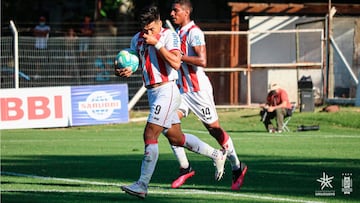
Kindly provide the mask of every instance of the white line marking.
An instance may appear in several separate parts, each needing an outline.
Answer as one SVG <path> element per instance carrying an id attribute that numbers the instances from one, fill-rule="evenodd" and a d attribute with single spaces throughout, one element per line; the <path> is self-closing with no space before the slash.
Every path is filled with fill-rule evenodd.
<path id="1" fill-rule="evenodd" d="M 360 138 L 360 136 L 354 135 L 316 135 L 316 137 L 329 138 Z M 280 137 L 285 137 L 287 136 L 292 137 L 296 134 L 287 134 L 286 132 L 281 134 L 272 133 L 268 133 L 264 132 L 264 134 L 260 136 Z M 209 134 L 208 131 L 204 130 L 199 130 L 185 129 L 181 129 L 185 132 L 203 134 Z M 301 132 L 297 132 L 299 133 L 295 135 L 297 136 L 308 137 L 310 136 L 307 134 L 303 134 Z M 231 132 L 228 134 L 249 134 L 244 132 L 238 131 L 240 132 Z M 313 138 L 315 137 L 311 137 L 309 138 Z"/>
<path id="2" fill-rule="evenodd" d="M 70 190 L 52 189 L 1 189 L 1 192 L 34 192 L 51 193 L 119 193 L 120 190 L 113 191 L 97 190 L 76 190 L 72 189 Z"/>
<path id="3" fill-rule="evenodd" d="M 277 197 L 273 197 L 261 195 L 257 195 L 243 194 L 231 192 L 219 192 L 203 190 L 193 189 L 168 189 L 156 187 L 150 187 L 150 192 L 154 194 L 169 194 L 173 195 L 194 194 L 219 195 L 229 196 L 234 197 L 241 197 L 245 198 L 254 199 L 268 200 L 278 202 L 288 202 L 311 203 L 324 203 L 322 202 L 308 200 L 294 199 Z M 50 180 L 62 181 L 67 182 L 103 186 L 114 186 L 118 187 L 125 184 L 117 183 L 109 183 L 105 182 L 89 181 L 73 179 L 63 178 L 49 177 L 27 174 L 1 171 L 0 174 L 5 175 L 21 177 L 25 177 L 37 179 Z M 77 190 L 70 189 L 72 190 L 58 189 L 5 189 L 4 190 L 2 186 L 1 192 L 45 192 L 52 193 L 50 192 L 67 193 L 119 193 L 120 190 Z"/>
<path id="4" fill-rule="evenodd" d="M 37 179 L 50 180 L 54 180 L 67 182 L 78 183 L 94 185 L 107 186 L 120 186 L 123 184 L 109 183 L 103 182 L 89 181 L 73 179 L 63 178 L 50 177 L 40 176 L 29 174 L 16 173 L 12 172 L 7 172 L 4 171 L 0 172 L 1 175 L 5 175 L 21 177 L 25 177 Z"/>
<path id="5" fill-rule="evenodd" d="M 360 136 L 352 135 L 325 135 L 322 137 L 329 138 L 360 138 Z"/>

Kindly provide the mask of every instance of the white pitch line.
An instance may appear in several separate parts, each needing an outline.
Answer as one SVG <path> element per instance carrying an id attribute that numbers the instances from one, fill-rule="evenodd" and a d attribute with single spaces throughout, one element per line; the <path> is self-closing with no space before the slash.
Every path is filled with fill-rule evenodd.
<path id="1" fill-rule="evenodd" d="M 329 138 L 360 138 L 360 136 L 352 135 L 325 135 L 322 137 Z"/>
<path id="2" fill-rule="evenodd" d="M 123 184 L 109 183 L 103 182 L 89 181 L 73 179 L 63 178 L 50 177 L 33 175 L 31 174 L 24 174 L 20 173 L 8 172 L 3 171 L 1 172 L 0 173 L 1 175 L 5 175 L 21 177 L 25 177 L 37 179 L 52 180 L 62 181 L 66 182 L 79 183 L 92 185 L 109 186 L 120 186 Z"/>
<path id="3" fill-rule="evenodd" d="M 316 135 L 319 139 L 319 137 L 328 138 L 360 138 L 360 136 L 354 135 Z M 295 135 L 293 134 L 289 134 L 285 133 L 278 135 L 280 134 L 273 134 L 264 132 L 265 134 L 261 136 L 281 137 L 289 136 L 293 137 Z M 199 130 L 185 129 L 181 129 L 185 132 L 188 132 L 202 134 L 208 134 L 208 131 L 204 130 Z M 301 132 L 297 132 L 299 133 L 298 136 L 307 137 L 312 138 L 307 134 L 302 134 Z M 238 132 L 232 132 L 232 134 L 235 133 L 241 134 L 245 134 L 246 133 Z"/>
<path id="4" fill-rule="evenodd" d="M 34 192 L 51 193 L 119 193 L 119 190 L 108 191 L 102 190 L 77 190 L 71 189 L 71 190 L 53 189 L 1 189 L 1 192 Z"/>
<path id="5" fill-rule="evenodd" d="M 150 187 L 150 192 L 154 194 L 169 194 L 173 195 L 194 194 L 219 195 L 248 198 L 250 199 L 254 199 L 267 200 L 279 202 L 288 202 L 309 203 L 322 203 L 324 202 L 306 200 L 275 197 L 245 194 L 229 192 L 217 192 L 204 190 L 192 189 L 163 189 L 156 187 Z M 118 187 L 125 184 L 109 183 L 105 182 L 89 181 L 73 179 L 64 178 L 48 177 L 29 174 L 26 174 L 2 171 L 0 174 L 5 175 L 21 177 L 25 177 L 37 179 L 50 180 L 62 181 L 67 182 L 87 184 L 91 185 L 108 186 L 116 186 Z M 88 193 L 119 193 L 119 190 L 108 191 L 98 190 L 73 190 L 45 189 L 3 189 L 2 187 L 1 191 L 4 192 L 47 192 L 52 193 L 50 192 L 67 193 L 79 193 L 83 192 Z"/>

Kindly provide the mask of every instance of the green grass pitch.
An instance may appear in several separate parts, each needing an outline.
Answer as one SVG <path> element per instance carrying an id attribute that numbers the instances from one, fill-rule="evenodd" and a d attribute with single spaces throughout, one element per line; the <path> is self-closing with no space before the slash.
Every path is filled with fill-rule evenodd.
<path id="1" fill-rule="evenodd" d="M 148 196 L 143 200 L 127 195 L 118 186 L 131 183 L 139 177 L 143 148 L 142 134 L 145 121 L 114 125 L 106 125 L 63 128 L 3 130 L 1 134 L 1 202 L 105 202 L 145 202 L 168 203 L 220 202 L 224 203 L 243 202 L 360 202 L 360 108 L 352 107 L 341 107 L 341 111 L 336 113 L 308 112 L 296 112 L 289 124 L 291 132 L 279 134 L 268 134 L 260 121 L 259 109 L 219 109 L 220 122 L 232 138 L 238 155 L 249 167 L 243 187 L 240 191 L 231 191 L 231 170 L 230 163 L 226 162 L 226 172 L 223 179 L 218 182 L 214 180 L 214 168 L 210 159 L 191 152 L 186 153 L 196 173 L 195 177 L 188 180 L 180 189 L 170 189 L 171 182 L 178 172 L 178 164 L 164 136 L 159 138 L 159 147 L 160 153 L 158 163 L 150 184 Z M 220 148 L 193 114 L 182 121 L 184 132 L 195 134 L 214 147 Z M 298 125 L 320 125 L 320 130 L 316 131 L 296 132 Z M 322 189 L 319 180 L 324 174 L 334 178 Z M 131 118 L 145 116 L 146 112 L 131 112 Z M 351 184 L 343 184 L 345 176 L 351 178 Z M 349 195 L 343 192 L 344 187 L 352 190 Z M 321 194 L 334 194 L 334 196 L 318 196 Z"/>

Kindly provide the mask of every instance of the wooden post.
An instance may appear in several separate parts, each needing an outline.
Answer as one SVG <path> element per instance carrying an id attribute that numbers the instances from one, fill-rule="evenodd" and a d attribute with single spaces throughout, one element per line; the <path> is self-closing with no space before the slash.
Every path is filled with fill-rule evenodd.
<path id="1" fill-rule="evenodd" d="M 247 99 L 247 105 L 250 106 L 251 104 L 251 48 L 250 35 L 248 31 L 247 38 L 247 49 L 246 53 L 247 57 L 247 71 L 245 72 L 247 75 L 247 96 L 246 101 Z"/>
<path id="2" fill-rule="evenodd" d="M 358 78 L 359 82 L 357 86 L 356 85 L 355 102 L 355 106 L 360 106 L 360 19 L 356 19 L 355 21 L 354 36 L 354 43 L 353 62 L 353 69 L 354 73 L 358 72 Z"/>
<path id="3" fill-rule="evenodd" d="M 331 2 L 331 0 L 329 0 L 328 7 L 328 26 L 327 45 L 328 51 L 327 55 L 328 59 L 328 83 L 327 85 L 328 89 L 327 94 L 327 98 L 331 98 L 330 99 L 334 98 L 334 73 L 333 54 L 333 47 L 332 49 L 330 38 L 331 38 L 333 33 L 332 31 L 332 27 L 333 15 L 336 13 L 332 13 Z"/>
<path id="4" fill-rule="evenodd" d="M 231 40 L 230 61 L 230 67 L 235 67 L 238 65 L 239 61 L 239 36 L 237 35 L 231 35 Z M 230 86 L 229 84 L 230 90 L 230 103 L 231 105 L 239 103 L 238 102 L 238 74 L 235 72 L 231 72 L 230 75 Z M 232 12 L 231 25 L 231 30 L 234 31 L 238 31 L 240 22 L 238 13 L 236 12 Z"/>

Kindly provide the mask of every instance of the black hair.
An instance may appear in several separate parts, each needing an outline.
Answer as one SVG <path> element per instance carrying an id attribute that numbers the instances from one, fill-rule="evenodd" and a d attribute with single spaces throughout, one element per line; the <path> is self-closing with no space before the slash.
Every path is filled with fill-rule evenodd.
<path id="1" fill-rule="evenodd" d="M 174 0 L 173 3 L 174 4 L 180 4 L 181 6 L 185 6 L 184 5 L 189 8 L 191 14 L 193 10 L 193 8 L 192 4 L 190 0 Z"/>
<path id="2" fill-rule="evenodd" d="M 273 96 L 277 94 L 276 90 L 271 90 L 268 94 L 269 96 Z"/>
<path id="3" fill-rule="evenodd" d="M 154 21 L 160 20 L 160 13 L 158 7 L 154 5 L 150 5 L 142 9 L 139 16 L 139 19 L 141 27 L 143 27 L 149 24 Z"/>

